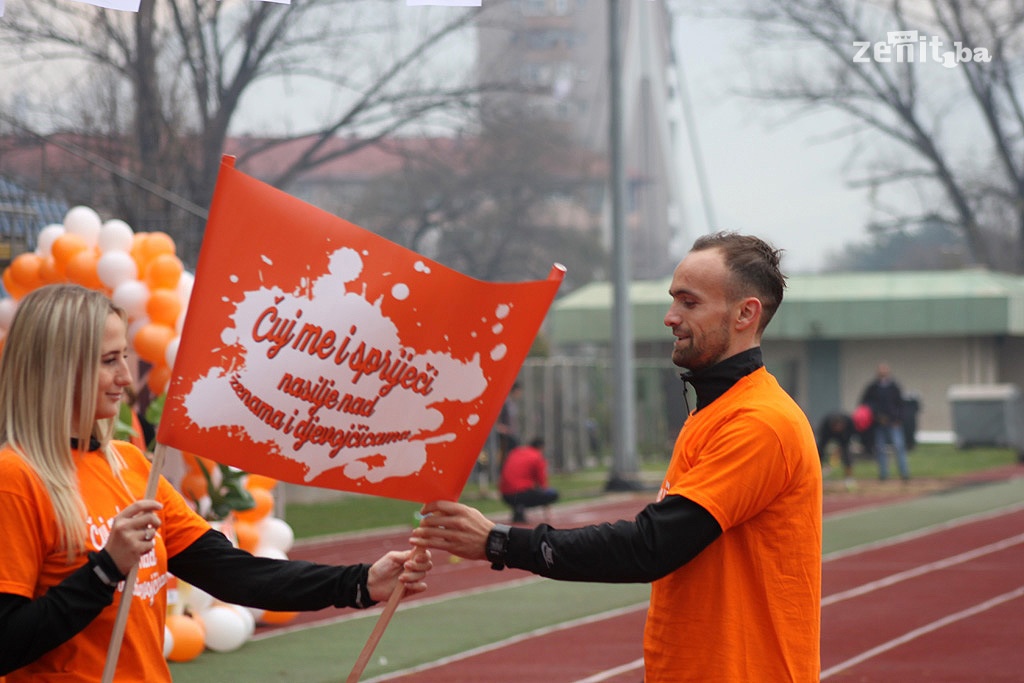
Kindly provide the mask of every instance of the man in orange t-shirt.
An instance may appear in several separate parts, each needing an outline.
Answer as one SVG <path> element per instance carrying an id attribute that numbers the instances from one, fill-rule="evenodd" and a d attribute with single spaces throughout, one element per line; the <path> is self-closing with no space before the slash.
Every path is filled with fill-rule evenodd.
<path id="1" fill-rule="evenodd" d="M 672 299 L 664 321 L 675 337 L 672 358 L 696 393 L 696 405 L 681 430 L 658 499 L 641 510 L 633 520 L 572 529 L 514 528 L 494 523 L 473 508 L 444 500 L 426 505 L 413 543 L 450 552 L 466 559 L 488 559 L 495 569 L 519 568 L 559 580 L 653 583 L 644 637 L 645 683 L 813 683 L 819 680 L 822 483 L 814 434 L 802 411 L 764 367 L 760 346 L 761 334 L 782 301 L 785 279 L 779 267 L 780 252 L 756 237 L 723 232 L 699 238 L 675 271 L 668 291 Z"/>

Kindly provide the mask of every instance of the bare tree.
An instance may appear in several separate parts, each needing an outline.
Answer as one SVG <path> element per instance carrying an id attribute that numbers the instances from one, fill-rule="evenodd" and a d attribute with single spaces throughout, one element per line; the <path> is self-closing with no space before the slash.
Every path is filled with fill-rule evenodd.
<path id="1" fill-rule="evenodd" d="M 395 133 L 435 112 L 469 107 L 478 85 L 423 66 L 472 22 L 478 10 L 452 10 L 417 22 L 411 13 L 423 10 L 364 0 L 293 0 L 289 5 L 231 0 L 143 0 L 138 13 L 118 12 L 62 0 L 10 2 L 0 23 L 1 67 L 0 85 L 12 92 L 11 101 L 28 91 L 51 103 L 56 113 L 48 127 L 82 134 L 73 143 L 81 157 L 92 155 L 108 162 L 122 219 L 148 221 L 160 214 L 176 223 L 188 218 L 197 234 L 203 220 L 174 211 L 167 197 L 149 191 L 156 186 L 184 198 L 184 206 L 207 207 L 229 131 L 244 107 L 257 105 L 256 87 L 274 78 L 288 86 L 325 93 L 319 114 L 294 125 L 293 135 L 274 137 L 273 145 L 301 139 L 301 153 L 290 155 L 271 182 L 284 189 L 304 172 L 341 155 Z M 10 125 L 37 133 L 40 110 L 19 119 L 5 118 Z M 354 135 L 352 144 L 326 152 L 326 142 L 340 135 Z M 40 91 L 44 78 L 54 83 L 54 90 Z M 295 108 L 315 106 L 297 98 Z M 59 77 L 74 72 L 72 84 Z M 245 170 L 244 156 L 236 164 Z"/>
<path id="2" fill-rule="evenodd" d="M 1024 116 L 1020 88 L 1024 50 L 1024 4 L 1016 0 L 739 0 L 739 15 L 754 22 L 756 68 L 751 94 L 766 100 L 799 105 L 806 113 L 826 109 L 844 112 L 853 124 L 835 136 L 856 136 L 859 144 L 851 162 L 863 175 L 853 183 L 870 189 L 875 208 L 885 220 L 915 225 L 928 216 L 956 226 L 962 231 L 973 262 L 996 269 L 1024 272 Z"/>
<path id="3" fill-rule="evenodd" d="M 365 227 L 470 276 L 489 281 L 544 278 L 555 261 L 568 267 L 563 293 L 607 274 L 608 260 L 600 235 L 600 200 L 607 172 L 604 161 L 576 146 L 549 124 L 522 115 L 487 120 L 480 134 L 438 141 L 434 146 L 393 147 L 403 158 L 400 171 L 374 181 L 369 190 L 344 212 Z"/>

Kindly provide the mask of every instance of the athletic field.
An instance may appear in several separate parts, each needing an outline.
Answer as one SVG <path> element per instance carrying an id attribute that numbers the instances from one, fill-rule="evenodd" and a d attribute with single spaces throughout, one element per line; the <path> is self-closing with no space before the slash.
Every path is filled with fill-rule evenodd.
<path id="1" fill-rule="evenodd" d="M 1012 466 L 945 488 L 915 482 L 907 489 L 896 482 L 874 483 L 855 492 L 827 491 L 825 501 L 822 630 L 822 681 L 901 682 L 1024 681 L 1024 653 L 1021 628 L 1024 599 L 1024 467 Z M 638 683 L 642 680 L 641 639 L 648 586 L 558 583 L 513 570 L 491 571 L 486 563 L 459 561 L 437 552 L 428 593 L 401 604 L 360 680 L 365 682 L 436 683 L 508 683 L 528 681 L 551 683 Z M 176 683 L 345 681 L 377 620 L 379 608 L 367 611 L 331 610 L 304 615 L 284 627 L 263 628 L 241 650 L 226 654 L 207 652 L 192 662 L 171 665 Z M 385 549 L 405 547 L 408 528 L 307 541 L 294 548 L 289 557 L 337 563 L 377 558 Z M 594 501 L 551 508 L 550 522 L 561 527 L 633 516 L 652 494 L 613 494 Z"/>

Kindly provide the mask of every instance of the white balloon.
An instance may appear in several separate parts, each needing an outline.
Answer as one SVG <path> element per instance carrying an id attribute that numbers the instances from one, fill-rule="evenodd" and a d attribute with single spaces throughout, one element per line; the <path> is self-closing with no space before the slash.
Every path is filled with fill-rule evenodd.
<path id="1" fill-rule="evenodd" d="M 185 604 L 191 613 L 196 614 L 200 614 L 211 607 L 214 601 L 213 596 L 197 587 L 189 584 L 187 594 L 184 599 Z"/>
<path id="2" fill-rule="evenodd" d="M 130 319 L 137 318 L 145 315 L 146 307 L 150 294 L 148 287 L 143 283 L 136 280 L 130 280 L 122 283 L 114 289 L 111 297 L 114 303 L 125 310 Z"/>
<path id="3" fill-rule="evenodd" d="M 243 617 L 233 609 L 225 605 L 216 605 L 200 613 L 206 628 L 205 644 L 207 648 L 219 652 L 231 652 L 242 646 L 247 639 L 247 626 Z"/>
<path id="4" fill-rule="evenodd" d="M 127 252 L 114 250 L 103 253 L 97 261 L 97 274 L 102 283 L 113 291 L 123 283 L 137 278 L 137 266 L 134 260 Z"/>
<path id="5" fill-rule="evenodd" d="M 182 302 L 187 306 L 190 299 L 194 283 L 194 275 L 187 271 L 183 271 L 180 276 L 177 287 L 177 291 Z"/>
<path id="6" fill-rule="evenodd" d="M 258 557 L 262 557 L 266 558 L 284 560 L 288 559 L 286 552 L 279 549 L 263 543 L 261 538 L 261 541 L 252 554 Z"/>
<path id="7" fill-rule="evenodd" d="M 267 516 L 257 522 L 256 525 L 260 540 L 260 544 L 274 548 L 284 553 L 289 553 L 294 543 L 294 531 L 286 521 L 277 517 Z"/>
<path id="8" fill-rule="evenodd" d="M 165 625 L 164 632 L 164 638 L 163 655 L 165 659 L 169 657 L 174 648 L 174 639 L 173 634 L 169 628 Z"/>
<path id="9" fill-rule="evenodd" d="M 52 243 L 66 232 L 64 226 L 59 224 L 50 224 L 43 228 L 38 234 L 36 253 L 40 256 L 44 258 L 51 255 Z"/>
<path id="10" fill-rule="evenodd" d="M 180 342 L 180 337 L 174 337 L 167 345 L 165 351 L 165 362 L 169 368 L 173 368 Z"/>
<path id="11" fill-rule="evenodd" d="M 12 321 L 18 305 L 14 299 L 6 297 L 0 300 L 0 330 L 4 331 L 8 330 Z"/>
<path id="12" fill-rule="evenodd" d="M 150 323 L 150 319 L 145 315 L 141 315 L 130 322 L 127 331 L 127 337 L 129 345 L 133 345 L 135 336 L 141 328 Z"/>
<path id="13" fill-rule="evenodd" d="M 97 243 L 102 253 L 113 251 L 130 252 L 133 244 L 134 231 L 125 221 L 118 219 L 111 219 L 102 224 L 98 237 Z"/>
<path id="14" fill-rule="evenodd" d="M 66 231 L 81 236 L 88 246 L 96 246 L 100 230 L 102 226 L 102 220 L 96 211 L 86 206 L 76 206 L 69 210 L 64 219 L 64 227 Z"/>
<path id="15" fill-rule="evenodd" d="M 226 604 L 228 608 L 233 610 L 241 616 L 246 626 L 246 634 L 247 638 L 251 637 L 255 632 L 256 620 L 254 614 L 250 609 L 243 606 L 231 604 Z"/>

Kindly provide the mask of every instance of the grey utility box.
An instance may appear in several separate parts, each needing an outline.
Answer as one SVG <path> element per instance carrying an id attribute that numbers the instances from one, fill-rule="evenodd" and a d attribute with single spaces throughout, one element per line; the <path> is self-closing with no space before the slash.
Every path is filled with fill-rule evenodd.
<path id="1" fill-rule="evenodd" d="M 952 413 L 952 420 L 956 446 L 962 448 L 977 446 L 1010 447 L 1020 453 L 1024 452 L 1024 396 L 1016 385 L 1010 384 L 951 385 L 947 394 Z"/>

